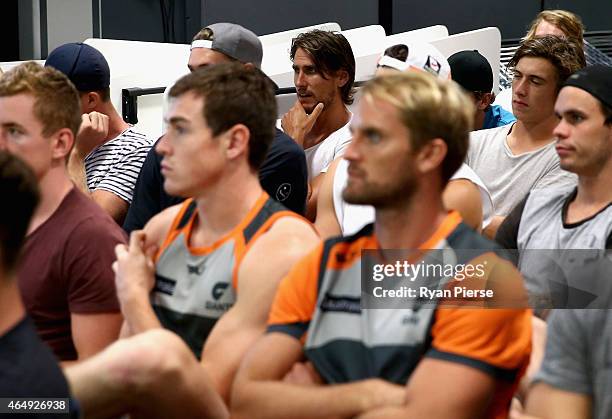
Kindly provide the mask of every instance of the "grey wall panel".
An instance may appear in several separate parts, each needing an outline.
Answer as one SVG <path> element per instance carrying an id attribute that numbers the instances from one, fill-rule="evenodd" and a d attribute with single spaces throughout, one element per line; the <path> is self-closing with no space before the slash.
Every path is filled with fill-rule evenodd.
<path id="1" fill-rule="evenodd" d="M 446 25 L 451 34 L 477 29 L 489 26 L 495 26 L 499 28 L 503 39 L 521 37 L 525 32 L 526 28 L 533 18 L 539 12 L 540 2 L 532 0 L 499 1 L 481 0 L 435 0 L 431 1 L 395 0 L 393 4 L 393 32 L 398 33 L 413 29 L 439 24 Z"/>
<path id="2" fill-rule="evenodd" d="M 47 11 L 47 49 L 49 53 L 58 46 L 70 42 L 80 42 L 88 38 L 91 38 L 93 34 L 92 14 L 92 3 L 88 1 L 76 0 L 53 0 L 47 2 L 46 13 Z"/>
<path id="3" fill-rule="evenodd" d="M 103 38 L 112 39 L 137 40 L 142 41 L 163 42 L 163 35 L 160 4 L 159 1 L 143 0 L 104 0 L 101 4 L 102 27 L 101 30 Z"/>
<path id="4" fill-rule="evenodd" d="M 579 1 L 573 0 L 549 0 L 545 2 L 545 9 L 563 9 L 571 11 L 579 15 L 582 19 L 587 31 L 612 30 L 612 0 L 583 0 Z"/>
<path id="5" fill-rule="evenodd" d="M 198 29 L 207 24 L 222 21 L 230 21 L 244 25 L 260 35 L 331 21 L 337 22 L 345 29 L 374 24 L 381 24 L 391 27 L 393 33 L 439 24 L 447 25 L 451 34 L 491 26 L 499 27 L 503 39 L 522 37 L 529 24 L 539 11 L 543 1 L 547 8 L 562 7 L 575 11 L 582 16 L 589 30 L 612 30 L 612 0 L 549 0 L 545 1 L 527 0 L 504 1 L 478 0 L 431 0 L 427 1 L 407 0 L 267 0 L 263 1 L 243 0 L 164 0 L 175 5 L 175 42 L 189 42 Z M 102 0 L 101 4 L 102 36 L 106 38 L 125 39 L 162 42 L 164 38 L 160 0 Z M 379 8 L 389 8 L 390 13 L 379 13 Z"/>
<path id="6" fill-rule="evenodd" d="M 189 42 L 199 27 L 199 15 L 200 9 L 199 0 L 167 0 L 163 3 L 174 6 L 174 28 L 169 30 L 165 38 L 162 16 L 161 2 L 157 0 L 103 0 L 100 5 L 101 23 L 101 33 L 103 38 L 158 42 L 168 42 L 185 43 Z M 186 6 L 197 4 L 195 9 L 187 7 L 192 14 L 186 16 Z"/>
<path id="7" fill-rule="evenodd" d="M 242 0 L 202 0 L 202 25 L 223 21 L 238 23 L 252 30 L 258 35 L 262 35 L 327 22 L 338 22 L 342 29 L 349 29 L 378 23 L 378 2 L 370 0 L 365 1 L 345 0 L 268 0 L 264 1 Z"/>

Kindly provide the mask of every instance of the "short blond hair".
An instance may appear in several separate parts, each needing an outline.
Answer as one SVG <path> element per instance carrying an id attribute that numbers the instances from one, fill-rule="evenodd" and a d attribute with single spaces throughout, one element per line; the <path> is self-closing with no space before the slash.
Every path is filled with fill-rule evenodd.
<path id="1" fill-rule="evenodd" d="M 69 128 L 76 137 L 81 121 L 81 109 L 79 95 L 75 87 L 63 73 L 51 67 L 43 67 L 31 61 L 22 64 L 6 72 L 0 79 L 0 97 L 6 97 L 21 94 L 28 94 L 33 96 L 35 100 L 34 107 L 34 115 L 41 123 L 43 127 L 43 136 L 48 137 L 63 128 Z"/>
<path id="2" fill-rule="evenodd" d="M 544 10 L 538 14 L 531 24 L 530 28 L 523 40 L 527 40 L 535 38 L 535 34 L 538 26 L 543 20 L 553 25 L 563 32 L 567 38 L 569 38 L 582 45 L 583 43 L 584 26 L 579 16 L 571 12 L 564 10 Z"/>
<path id="3" fill-rule="evenodd" d="M 370 100 L 377 99 L 388 103 L 394 107 L 398 112 L 400 119 L 410 134 L 413 148 L 417 150 L 433 139 L 440 138 L 446 143 L 448 150 L 441 169 L 443 183 L 447 182 L 460 167 L 464 160 L 467 153 L 469 142 L 469 132 L 473 129 L 474 107 L 473 103 L 455 82 L 440 80 L 428 74 L 420 72 L 403 72 L 374 78 L 363 87 L 363 100 Z"/>

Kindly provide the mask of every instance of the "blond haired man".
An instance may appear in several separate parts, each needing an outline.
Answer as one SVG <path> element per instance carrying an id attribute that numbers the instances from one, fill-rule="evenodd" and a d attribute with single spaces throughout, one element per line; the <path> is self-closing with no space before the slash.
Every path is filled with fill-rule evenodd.
<path id="1" fill-rule="evenodd" d="M 74 144 L 81 120 L 78 92 L 65 76 L 55 69 L 44 68 L 33 62 L 27 62 L 4 74 L 0 80 L 0 148 L 23 159 L 35 173 L 42 196 L 28 229 L 24 250 L 24 261 L 18 273 L 18 284 L 28 313 L 32 317 L 41 337 L 62 361 L 82 360 L 96 353 L 118 337 L 121 320 L 111 266 L 114 259 L 114 246 L 125 241 L 122 231 L 105 212 L 76 188 L 69 178 L 66 163 Z"/>
<path id="2" fill-rule="evenodd" d="M 528 359 L 530 347 L 530 315 L 528 310 L 492 310 L 444 309 L 436 303 L 428 309 L 415 299 L 410 308 L 361 310 L 368 293 L 362 291 L 362 274 L 367 250 L 377 255 L 387 254 L 386 249 L 444 249 L 452 253 L 465 249 L 483 249 L 481 255 L 490 251 L 494 246 L 462 223 L 458 212 L 444 210 L 441 197 L 444 186 L 462 162 L 468 146 L 468 132 L 473 116 L 468 98 L 454 85 L 414 72 L 377 78 L 364 87 L 357 122 L 353 127 L 353 139 L 344 156 L 349 161 L 348 182 L 342 196 L 348 203 L 374 205 L 376 221 L 351 237 L 328 240 L 296 265 L 280 284 L 269 318 L 268 334 L 259 340 L 243 363 L 234 384 L 232 399 L 232 417 L 241 418 L 374 418 L 437 417 L 472 418 L 483 414 L 496 418 L 506 417 L 508 404 Z M 506 271 L 505 281 L 517 276 L 516 272 Z M 494 258 L 490 265 L 501 266 Z"/>

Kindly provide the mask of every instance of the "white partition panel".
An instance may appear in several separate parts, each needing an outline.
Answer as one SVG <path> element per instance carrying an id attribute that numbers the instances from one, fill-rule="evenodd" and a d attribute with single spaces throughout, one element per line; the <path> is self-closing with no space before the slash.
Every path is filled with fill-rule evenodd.
<path id="1" fill-rule="evenodd" d="M 131 87 L 149 88 L 168 86 L 188 71 L 186 65 L 189 54 L 189 45 L 100 39 L 89 39 L 84 41 L 100 50 L 106 57 L 111 69 L 111 99 L 117 110 L 121 112 L 121 89 Z M 493 68 L 495 89 L 498 85 L 499 57 L 501 38 L 498 28 L 487 28 L 449 36 L 445 36 L 448 32 L 446 28 L 440 25 L 385 37 L 384 28 L 378 25 L 373 25 L 342 32 L 350 42 L 355 54 L 357 66 L 356 73 L 356 80 L 366 80 L 372 76 L 378 56 L 388 45 L 417 41 L 428 41 L 435 45 L 446 56 L 463 49 L 478 49 L 490 62 Z M 293 73 L 289 56 L 290 41 L 283 42 L 282 37 L 293 31 L 288 31 L 282 35 L 276 36 L 268 35 L 263 36 L 269 46 L 264 46 L 264 61 L 261 68 L 281 87 L 293 87 Z M 138 128 L 154 138 L 161 133 L 162 103 L 162 94 L 138 97 Z M 295 101 L 295 95 L 284 95 L 278 99 L 280 115 L 284 114 Z M 19 63 L 0 63 L 2 69 L 8 69 Z M 328 24 L 316 25 L 320 27 Z"/>
<path id="2" fill-rule="evenodd" d="M 291 43 L 291 40 L 299 34 L 316 29 L 327 31 L 341 31 L 341 28 L 339 24 L 335 22 L 330 22 L 306 27 L 298 28 L 286 31 L 270 34 L 259 36 L 259 38 L 264 48 L 278 44 Z"/>
<path id="3" fill-rule="evenodd" d="M 385 48 L 397 44 L 404 44 L 417 41 L 426 42 L 430 42 L 434 40 L 444 38 L 450 36 L 447 27 L 443 25 L 436 25 L 434 26 L 428 27 L 391 35 L 387 36 L 385 40 Z"/>
<path id="4" fill-rule="evenodd" d="M 10 62 L 0 62 L 0 69 L 4 72 L 6 72 L 13 68 L 27 61 L 12 61 Z M 34 61 L 41 65 L 44 65 L 45 60 L 32 60 Z"/>
<path id="5" fill-rule="evenodd" d="M 121 90 L 125 88 L 138 87 L 143 88 L 164 87 L 172 83 L 180 77 L 188 72 L 187 63 L 189 55 L 189 45 L 148 42 L 99 39 L 91 38 L 84 42 L 99 50 L 108 61 L 111 73 L 111 99 L 117 110 L 121 113 Z M 159 111 L 156 129 L 161 126 L 161 100 L 159 100 Z M 143 97 L 139 97 L 140 102 Z"/>
<path id="6" fill-rule="evenodd" d="M 444 30 L 438 29 L 430 32 L 426 30 L 420 30 L 389 36 L 381 46 L 377 52 L 367 55 L 361 56 L 356 58 L 360 76 L 359 80 L 366 80 L 372 77 L 375 71 L 377 59 L 385 48 L 393 44 L 419 41 L 424 42 L 429 42 L 440 50 L 440 51 L 446 58 L 454 53 L 463 50 L 477 49 L 490 63 L 493 70 L 494 80 L 494 91 L 497 91 L 499 82 L 499 61 L 501 45 L 501 35 L 498 28 L 490 27 L 439 38 L 437 38 L 438 34 L 442 34 Z M 428 36 L 432 35 L 433 39 Z"/>
<path id="7" fill-rule="evenodd" d="M 447 57 L 457 52 L 464 50 L 478 50 L 482 55 L 486 57 L 492 67 L 494 83 L 493 89 L 494 93 L 498 91 L 499 79 L 501 40 L 501 35 L 499 29 L 495 27 L 489 27 L 453 35 L 437 40 L 430 42 L 435 46 Z"/>
<path id="8" fill-rule="evenodd" d="M 423 28 L 387 36 L 378 46 L 366 54 L 361 56 L 356 57 L 356 62 L 359 76 L 356 80 L 367 80 L 373 77 L 379 57 L 387 47 L 398 44 L 407 44 L 413 42 L 430 42 L 448 36 L 448 29 L 442 25 L 437 25 L 431 27 Z"/>

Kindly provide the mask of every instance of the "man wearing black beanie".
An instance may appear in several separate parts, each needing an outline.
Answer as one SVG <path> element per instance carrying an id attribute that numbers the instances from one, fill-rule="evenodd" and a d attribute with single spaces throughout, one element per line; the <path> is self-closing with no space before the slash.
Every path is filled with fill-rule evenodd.
<path id="1" fill-rule="evenodd" d="M 493 88 L 493 71 L 491 66 L 487 59 L 476 50 L 463 50 L 452 55 L 448 58 L 448 62 L 451 68 L 451 76 L 453 80 L 466 90 L 474 102 L 476 110 L 474 120 L 474 130 L 495 128 L 509 124 L 517 120 L 512 114 L 498 105 L 493 105 L 496 95 L 492 92 Z"/>
<path id="2" fill-rule="evenodd" d="M 562 249 L 567 263 L 560 262 L 569 284 L 582 284 L 583 289 L 592 288 L 593 280 L 592 261 L 580 256 L 586 251 L 573 249 L 594 249 L 600 252 L 588 252 L 590 257 L 612 247 L 612 189 L 609 182 L 612 177 L 612 67 L 597 65 L 582 70 L 569 77 L 560 92 L 554 110 L 560 121 L 553 131 L 561 167 L 578 175 L 578 187 L 553 190 L 532 191 L 524 203 L 512 212 L 501 227 L 498 236 L 508 246 L 520 249 Z M 612 393 L 608 384 L 612 382 L 611 356 L 612 340 L 612 310 L 610 310 L 609 287 L 602 287 L 609 282 L 609 269 L 603 269 L 604 275 L 597 276 L 598 291 L 607 288 L 608 292 L 597 292 L 589 308 L 608 308 L 608 310 L 570 309 L 554 310 L 549 318 L 545 356 L 527 401 L 528 417 L 549 418 L 588 417 L 598 418 L 612 418 Z M 600 258 L 598 268 L 603 265 Z"/>

